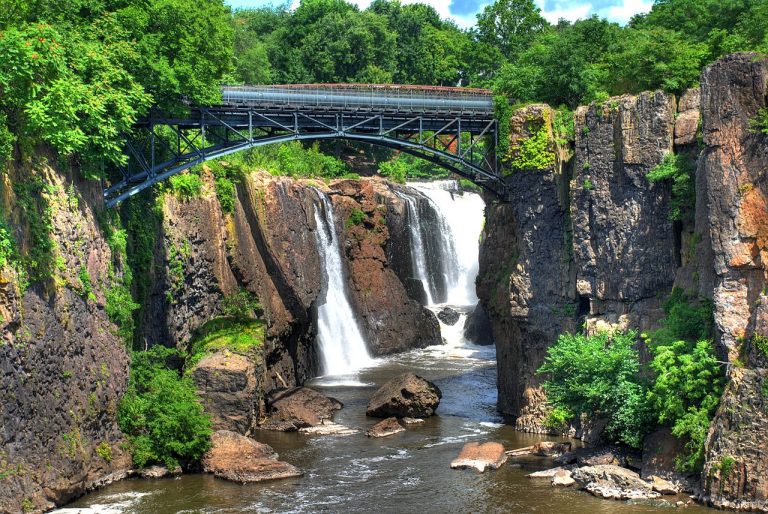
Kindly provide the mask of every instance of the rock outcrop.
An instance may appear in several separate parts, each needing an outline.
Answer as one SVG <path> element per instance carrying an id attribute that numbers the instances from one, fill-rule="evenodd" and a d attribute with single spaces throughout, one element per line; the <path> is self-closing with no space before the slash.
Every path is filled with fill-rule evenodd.
<path id="1" fill-rule="evenodd" d="M 278 460 L 278 455 L 270 446 L 233 432 L 223 430 L 212 433 L 212 447 L 205 455 L 202 461 L 203 471 L 210 473 L 219 478 L 240 483 L 247 483 L 286 478 L 300 477 L 303 473 L 293 465 Z"/>
<path id="2" fill-rule="evenodd" d="M 724 58 L 705 69 L 702 75 L 701 103 L 704 148 L 697 172 L 706 185 L 703 209 L 707 228 L 707 238 L 711 243 L 714 271 L 712 296 L 720 353 L 732 363 L 728 368 L 728 382 L 709 434 L 702 480 L 706 500 L 719 507 L 768 511 L 768 455 L 764 449 L 768 434 L 768 294 L 768 136 L 756 132 L 751 125 L 759 110 L 766 108 L 768 99 L 768 60 L 753 54 L 736 54 Z"/>
<path id="3" fill-rule="evenodd" d="M 487 468 L 494 469 L 498 469 L 506 462 L 507 458 L 503 445 L 499 443 L 493 442 L 480 443 L 476 442 L 471 442 L 464 445 L 457 458 L 452 461 L 450 465 L 452 469 L 461 469 L 472 468 L 482 473 Z"/>
<path id="4" fill-rule="evenodd" d="M 198 395 L 202 401 L 205 411 L 211 415 L 213 430 L 227 430 L 246 435 L 255 427 L 259 420 L 261 413 L 265 412 L 262 381 L 265 373 L 263 362 L 258 355 L 240 355 L 224 350 L 220 350 L 203 358 L 190 373 L 196 386 Z"/>
<path id="5" fill-rule="evenodd" d="M 0 465 L 0 512 L 43 511 L 66 502 L 95 487 L 125 477 L 132 461 L 123 449 L 125 441 L 117 425 L 116 410 L 127 384 L 129 359 L 124 344 L 105 312 L 107 290 L 118 285 L 122 276 L 121 257 L 113 254 L 97 220 L 102 193 L 98 183 L 72 179 L 72 174 L 46 164 L 57 162 L 57 157 L 44 148 L 37 148 L 34 160 L 16 155 L 15 164 L 5 168 L 0 179 L 0 210 L 15 239 L 20 257 L 0 270 Z"/>
<path id="6" fill-rule="evenodd" d="M 331 420 L 335 411 L 340 410 L 343 406 L 338 400 L 326 396 L 312 389 L 305 387 L 298 387 L 289 389 L 273 391 L 267 397 L 269 414 L 267 419 L 261 423 L 260 427 L 265 430 L 294 431 L 307 427 L 317 426 Z"/>
<path id="7" fill-rule="evenodd" d="M 577 486 L 596 496 L 608 499 L 622 500 L 643 499 L 651 499 L 658 498 L 661 494 L 654 491 L 652 484 L 642 480 L 637 473 L 625 468 L 613 465 L 596 465 L 577 468 L 571 472 L 571 477 Z"/>
<path id="8" fill-rule="evenodd" d="M 398 421 L 397 417 L 389 417 L 377 423 L 369 429 L 367 430 L 366 434 L 368 437 L 379 438 L 394 435 L 405 431 L 405 429 Z"/>
<path id="9" fill-rule="evenodd" d="M 481 238 L 477 290 L 483 310 L 489 315 L 497 351 L 498 383 L 498 411 L 513 417 L 519 429 L 542 432 L 547 430 L 540 424 L 546 414 L 545 398 L 540 386 L 541 378 L 534 373 L 542 363 L 546 350 L 562 331 L 574 328 L 582 307 L 576 301 L 572 267 L 572 256 L 567 169 L 552 136 L 553 111 L 548 106 L 532 105 L 516 111 L 510 121 L 511 144 L 531 136 L 536 127 L 543 126 L 549 135 L 556 160 L 550 168 L 533 172 L 514 172 L 507 179 L 510 201 L 504 203 L 486 197 L 486 221 Z"/>
<path id="10" fill-rule="evenodd" d="M 367 407 L 366 414 L 373 417 L 428 417 L 434 414 L 439 404 L 442 394 L 440 390 L 435 384 L 412 373 L 407 373 L 392 379 L 379 388 L 371 399 Z"/>

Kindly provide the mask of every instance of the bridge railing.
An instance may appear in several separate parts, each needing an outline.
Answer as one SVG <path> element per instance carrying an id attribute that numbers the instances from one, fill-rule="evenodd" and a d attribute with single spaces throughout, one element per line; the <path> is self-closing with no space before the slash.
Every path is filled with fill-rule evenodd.
<path id="1" fill-rule="evenodd" d="M 386 85 L 286 85 L 284 86 L 226 86 L 222 87 L 223 103 L 227 105 L 282 109 L 287 108 L 303 109 L 352 110 L 361 111 L 370 110 L 409 113 L 450 114 L 455 113 L 489 115 L 493 114 L 493 101 L 490 91 L 477 89 L 451 88 L 434 87 L 430 88 Z"/>

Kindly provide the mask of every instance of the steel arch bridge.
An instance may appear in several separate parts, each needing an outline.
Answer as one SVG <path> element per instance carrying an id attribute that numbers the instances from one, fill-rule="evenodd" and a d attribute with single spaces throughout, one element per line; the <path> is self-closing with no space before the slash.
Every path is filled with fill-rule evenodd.
<path id="1" fill-rule="evenodd" d="M 363 142 L 395 149 L 426 159 L 470 180 L 500 197 L 505 198 L 505 186 L 498 168 L 497 148 L 498 130 L 490 91 L 480 89 L 358 84 L 306 85 L 245 87 L 223 87 L 223 104 L 209 107 L 191 107 L 184 116 L 167 116 L 153 112 L 135 125 L 133 134 L 127 142 L 129 162 L 121 171 L 121 180 L 104 187 L 105 205 L 111 207 L 144 189 L 192 166 L 249 148 L 288 141 L 339 139 Z"/>

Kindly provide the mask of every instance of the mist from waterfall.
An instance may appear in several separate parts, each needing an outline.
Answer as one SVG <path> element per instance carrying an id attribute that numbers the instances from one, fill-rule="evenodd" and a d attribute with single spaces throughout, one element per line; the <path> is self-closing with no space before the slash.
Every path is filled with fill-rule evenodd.
<path id="1" fill-rule="evenodd" d="M 455 180 L 442 180 L 430 182 L 409 182 L 407 185 L 419 191 L 427 197 L 437 212 L 439 221 L 436 234 L 430 236 L 438 238 L 440 267 L 447 294 L 445 298 L 435 298 L 431 294 L 429 304 L 438 303 L 461 306 L 470 306 L 478 303 L 475 287 L 475 282 L 478 272 L 478 254 L 479 240 L 484 221 L 484 201 L 480 195 L 468 192 L 460 193 Z M 421 242 L 423 234 L 418 238 L 412 238 L 413 252 L 423 257 L 414 257 L 414 261 L 426 262 L 426 248 Z M 425 271 L 415 270 L 418 279 Z M 417 223 L 417 218 L 412 218 Z"/>
<path id="2" fill-rule="evenodd" d="M 320 202 L 313 207 L 317 227 L 316 236 L 318 251 L 326 277 L 325 298 L 318 303 L 318 329 L 317 340 L 323 367 L 322 372 L 326 375 L 350 375 L 373 362 L 367 348 L 365 340 L 356 322 L 356 318 L 347 296 L 345 275 L 339 242 L 336 233 L 333 206 L 327 195 L 316 189 Z"/>

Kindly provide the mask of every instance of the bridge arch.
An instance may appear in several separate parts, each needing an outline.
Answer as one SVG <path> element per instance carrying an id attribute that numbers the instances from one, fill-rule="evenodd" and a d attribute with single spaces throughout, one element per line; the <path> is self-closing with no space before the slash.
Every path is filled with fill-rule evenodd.
<path id="1" fill-rule="evenodd" d="M 272 86 L 260 88 L 223 88 L 223 105 L 201 108 L 191 108 L 185 116 L 177 117 L 153 114 L 136 124 L 134 135 L 126 143 L 130 161 L 122 171 L 122 179 L 104 189 L 105 204 L 110 207 L 148 187 L 192 166 L 251 148 L 281 142 L 338 139 L 362 142 L 399 150 L 430 161 L 472 181 L 499 196 L 504 196 L 504 183 L 498 171 L 496 152 L 498 134 L 489 94 L 472 92 L 470 96 L 461 88 L 416 88 L 412 86 L 341 85 Z"/>

